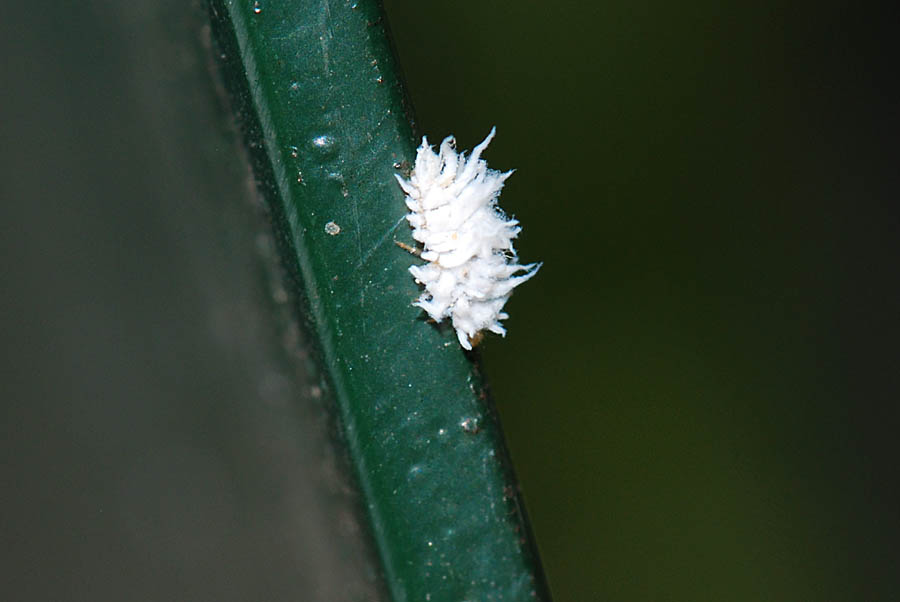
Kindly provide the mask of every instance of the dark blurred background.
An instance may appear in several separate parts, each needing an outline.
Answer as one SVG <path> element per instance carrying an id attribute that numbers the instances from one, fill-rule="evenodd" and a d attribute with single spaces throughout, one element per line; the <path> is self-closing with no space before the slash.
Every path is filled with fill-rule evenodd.
<path id="1" fill-rule="evenodd" d="M 505 187 L 500 204 L 524 224 L 517 248 L 523 261 L 545 261 L 542 272 L 512 297 L 507 340 L 487 339 L 483 354 L 556 600 L 900 600 L 900 499 L 898 495 L 898 254 L 896 62 L 891 58 L 896 16 L 879 7 L 845 2 L 674 3 L 661 1 L 429 3 L 388 0 L 389 15 L 421 131 L 435 141 L 452 132 L 469 149 L 495 124 L 499 134 L 485 156 L 496 169 L 518 169 Z"/>
<path id="2" fill-rule="evenodd" d="M 483 354 L 555 600 L 891 600 L 900 598 L 900 499 L 898 495 L 898 256 L 896 67 L 890 52 L 897 18 L 881 7 L 838 2 L 674 3 L 664 2 L 390 2 L 387 9 L 421 131 L 434 142 L 451 133 L 470 149 L 496 124 L 499 133 L 485 156 L 496 169 L 517 168 L 500 201 L 525 227 L 517 247 L 523 261 L 545 261 L 542 272 L 513 296 L 508 339 L 487 338 Z M 328 432 L 297 341 L 273 344 L 275 332 L 295 332 L 276 276 L 260 280 L 273 251 L 263 210 L 240 200 L 252 197 L 252 180 L 235 154 L 236 136 L 216 129 L 224 122 L 203 56 L 205 3 L 85 3 L 73 8 L 38 2 L 19 7 L 0 20 L 0 195 L 0 308 L 4 450 L 2 460 L 3 591 L 5 599 L 283 599 L 304 590 L 328 599 L 371 591 L 371 564 L 335 568 L 339 554 L 298 555 L 295 538 L 356 549 L 353 504 L 324 445 Z M 298 474 L 321 485 L 311 500 L 307 489 L 282 490 Z M 280 520 L 300 505 L 309 512 L 287 531 Z M 186 408 L 178 399 L 187 391 L 202 403 Z"/>
<path id="3" fill-rule="evenodd" d="M 34 2 L 0 19 L 0 372 L 0 601 L 171 601 L 379 600 L 378 566 L 367 546 L 343 455 L 331 447 L 334 429 L 282 280 L 272 232 L 215 69 L 205 0 L 89 1 L 80 3 Z"/>

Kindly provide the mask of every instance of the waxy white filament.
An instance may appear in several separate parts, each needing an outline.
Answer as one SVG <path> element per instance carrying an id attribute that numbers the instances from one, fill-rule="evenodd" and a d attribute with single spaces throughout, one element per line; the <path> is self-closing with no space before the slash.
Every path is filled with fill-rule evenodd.
<path id="1" fill-rule="evenodd" d="M 520 265 L 512 242 L 520 231 L 517 221 L 507 217 L 497 205 L 497 199 L 504 182 L 513 172 L 502 173 L 488 168 L 480 156 L 495 135 L 494 127 L 486 139 L 473 150 L 469 158 L 455 150 L 455 139 L 451 136 L 444 139 L 436 154 L 424 136 L 409 180 L 396 176 L 406 195 L 406 203 L 410 211 L 406 217 L 413 230 L 412 237 L 424 245 L 420 256 L 428 263 L 409 267 L 417 283 L 424 284 L 424 291 L 414 304 L 438 322 L 450 317 L 462 347 L 470 351 L 477 334 L 484 329 L 505 336 L 506 330 L 499 322 L 509 316 L 502 311 L 514 288 L 536 274 L 541 264 Z"/>

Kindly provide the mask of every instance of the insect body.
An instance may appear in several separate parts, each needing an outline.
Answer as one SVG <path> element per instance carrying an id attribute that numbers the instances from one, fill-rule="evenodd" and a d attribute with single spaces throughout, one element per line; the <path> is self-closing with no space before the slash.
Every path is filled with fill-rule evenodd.
<path id="1" fill-rule="evenodd" d="M 520 265 L 512 242 L 521 230 L 517 221 L 506 216 L 496 204 L 503 183 L 513 172 L 500 172 L 488 168 L 481 155 L 495 135 L 493 128 L 486 139 L 474 148 L 470 157 L 455 151 L 455 140 L 451 135 L 443 140 L 436 154 L 424 136 L 409 179 L 395 175 L 406 195 L 406 204 L 410 211 L 406 218 L 413 230 L 412 237 L 423 245 L 420 256 L 427 263 L 411 266 L 409 270 L 417 282 L 424 285 L 424 291 L 414 304 L 438 322 L 450 317 L 462 347 L 468 350 L 480 339 L 480 331 L 487 330 L 505 336 L 506 331 L 499 321 L 509 317 L 502 310 L 513 289 L 536 274 L 541 264 Z"/>

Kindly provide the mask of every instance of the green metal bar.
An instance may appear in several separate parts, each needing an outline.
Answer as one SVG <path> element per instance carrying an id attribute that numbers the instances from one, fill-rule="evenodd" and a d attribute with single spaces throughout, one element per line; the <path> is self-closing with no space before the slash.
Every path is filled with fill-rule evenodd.
<path id="1" fill-rule="evenodd" d="M 477 359 L 461 350 L 452 331 L 427 322 L 411 303 L 419 291 L 406 269 L 415 259 L 394 244 L 395 240 L 411 243 L 402 194 L 393 176 L 404 162 L 413 161 L 416 142 L 380 3 L 372 1 L 248 1 L 210 0 L 211 14 L 238 112 L 244 123 L 259 183 L 271 206 L 286 265 L 295 279 L 336 409 L 382 561 L 385 579 L 394 600 L 549 600 L 496 417 L 477 370 Z"/>

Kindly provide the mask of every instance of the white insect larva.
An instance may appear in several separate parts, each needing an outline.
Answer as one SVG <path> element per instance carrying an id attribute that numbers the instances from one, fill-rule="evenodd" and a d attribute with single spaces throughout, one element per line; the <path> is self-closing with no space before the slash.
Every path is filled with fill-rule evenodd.
<path id="1" fill-rule="evenodd" d="M 451 135 L 443 140 L 438 153 L 434 152 L 424 136 L 418 151 L 415 164 L 409 180 L 396 176 L 406 195 L 406 203 L 410 211 L 406 217 L 413 230 L 412 237 L 424 245 L 420 255 L 427 263 L 410 267 L 409 271 L 425 289 L 414 305 L 421 308 L 436 322 L 450 316 L 461 346 L 469 351 L 483 329 L 505 336 L 506 332 L 500 321 L 508 317 L 502 310 L 515 287 L 534 276 L 542 264 L 519 265 L 512 241 L 520 231 L 517 221 L 507 217 L 497 205 L 497 199 L 504 182 L 513 172 L 502 173 L 488 168 L 481 155 L 495 135 L 494 127 L 486 139 L 475 148 L 469 158 L 455 150 L 455 140 Z"/>

